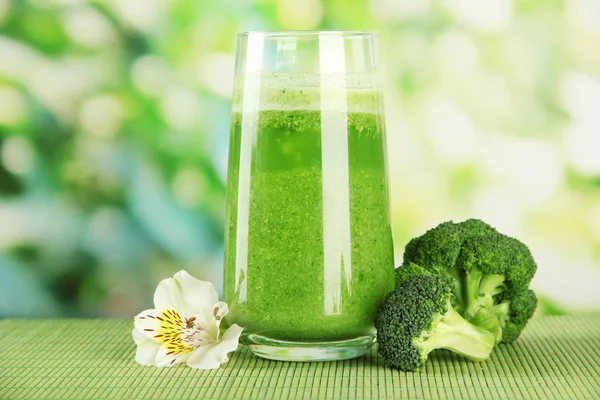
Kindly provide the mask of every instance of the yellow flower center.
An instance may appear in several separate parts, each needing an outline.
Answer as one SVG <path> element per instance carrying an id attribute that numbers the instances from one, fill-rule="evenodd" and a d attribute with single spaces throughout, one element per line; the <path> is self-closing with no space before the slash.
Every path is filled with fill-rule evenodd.
<path id="1" fill-rule="evenodd" d="M 161 322 L 154 338 L 164 343 L 168 351 L 167 355 L 182 355 L 192 351 L 196 348 L 200 346 L 205 339 L 204 327 L 194 321 L 197 319 L 194 317 L 182 319 L 180 315 L 175 310 L 165 310 L 158 316 L 154 318 Z"/>

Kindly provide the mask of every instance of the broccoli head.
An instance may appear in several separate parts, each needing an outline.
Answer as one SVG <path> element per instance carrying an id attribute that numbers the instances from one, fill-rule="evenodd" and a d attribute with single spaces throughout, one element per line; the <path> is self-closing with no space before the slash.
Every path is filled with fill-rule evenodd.
<path id="1" fill-rule="evenodd" d="M 449 266 L 454 264 L 459 255 L 461 245 L 467 237 L 484 236 L 484 235 L 498 233 L 495 229 L 481 220 L 474 219 L 470 219 L 461 223 L 445 222 L 428 231 L 423 235 L 413 239 L 405 246 L 404 261 L 404 266 L 411 262 L 431 269 L 445 271 Z"/>
<path id="2" fill-rule="evenodd" d="M 482 361 L 488 358 L 496 343 L 494 334 L 470 323 L 454 310 L 451 303 L 453 292 L 453 279 L 448 276 L 428 273 L 413 263 L 410 272 L 406 274 L 394 291 L 389 294 L 380 306 L 375 322 L 378 351 L 389 366 L 406 371 L 415 371 L 424 365 L 431 351 L 441 348 L 448 349 L 473 361 Z"/>
<path id="3" fill-rule="evenodd" d="M 514 300 L 524 297 L 536 299 L 533 293 L 522 295 L 527 291 L 531 280 L 536 272 L 537 266 L 527 246 L 516 239 L 503 235 L 481 220 L 471 219 L 460 223 L 445 222 L 414 239 L 406 246 L 402 269 L 415 263 L 432 272 L 451 276 L 455 280 L 453 305 L 457 311 L 472 323 L 486 329 L 495 334 L 497 341 L 509 342 L 516 339 L 535 310 L 536 300 L 528 301 L 529 307 L 523 307 Z"/>
<path id="4" fill-rule="evenodd" d="M 405 248 L 403 267 L 412 263 L 419 265 L 435 273 L 447 273 L 455 278 L 455 296 L 452 305 L 461 313 L 465 307 L 462 294 L 464 290 L 463 285 L 462 273 L 459 269 L 453 268 L 460 253 L 462 244 L 466 238 L 498 233 L 495 229 L 484 222 L 476 219 L 470 219 L 461 223 L 445 222 L 432 229 L 428 230 L 425 234 L 410 241 Z"/>

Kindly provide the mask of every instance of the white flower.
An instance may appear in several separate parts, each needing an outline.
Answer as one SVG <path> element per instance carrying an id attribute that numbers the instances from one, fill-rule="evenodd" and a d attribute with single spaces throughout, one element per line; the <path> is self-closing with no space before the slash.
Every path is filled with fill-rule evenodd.
<path id="1" fill-rule="evenodd" d="M 178 363 L 186 362 L 188 366 L 201 369 L 215 369 L 228 360 L 227 354 L 237 349 L 242 328 L 234 323 L 222 336 L 219 329 L 220 322 L 228 312 L 227 304 L 218 300 L 217 292 L 211 283 L 198 280 L 184 271 L 179 271 L 173 277 L 160 282 L 154 294 L 154 309 L 145 310 L 135 317 L 132 335 L 137 347 L 135 360 L 142 365 L 152 365 L 160 367 L 169 367 Z"/>

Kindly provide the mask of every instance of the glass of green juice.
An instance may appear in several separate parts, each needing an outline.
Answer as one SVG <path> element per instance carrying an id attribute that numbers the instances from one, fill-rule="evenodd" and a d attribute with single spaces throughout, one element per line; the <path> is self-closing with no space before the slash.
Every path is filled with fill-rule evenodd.
<path id="1" fill-rule="evenodd" d="M 377 83 L 377 37 L 375 33 L 358 31 L 299 31 L 295 32 L 248 32 L 238 35 L 228 167 L 224 280 L 224 297 L 230 308 L 228 321 L 245 327 L 242 340 L 256 355 L 270 359 L 290 361 L 319 361 L 348 359 L 362 355 L 373 345 L 375 334 L 373 324 L 378 306 L 394 285 L 394 270 L 382 94 Z"/>

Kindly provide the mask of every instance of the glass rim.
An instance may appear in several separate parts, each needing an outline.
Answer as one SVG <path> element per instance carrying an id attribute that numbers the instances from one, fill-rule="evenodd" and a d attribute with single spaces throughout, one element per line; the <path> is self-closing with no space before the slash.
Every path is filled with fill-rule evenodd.
<path id="1" fill-rule="evenodd" d="M 288 31 L 246 31 L 238 33 L 238 38 L 253 36 L 256 36 L 264 38 L 275 38 L 273 39 L 282 38 L 305 37 L 334 36 L 340 36 L 346 38 L 362 38 L 377 37 L 379 34 L 375 31 L 349 30 L 290 30 Z"/>

